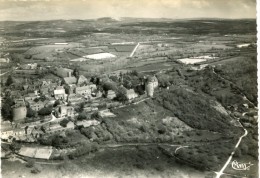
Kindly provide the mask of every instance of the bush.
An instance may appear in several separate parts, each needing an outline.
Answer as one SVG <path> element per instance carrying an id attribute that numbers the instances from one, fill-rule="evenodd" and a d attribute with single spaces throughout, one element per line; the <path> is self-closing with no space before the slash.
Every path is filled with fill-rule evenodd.
<path id="1" fill-rule="evenodd" d="M 39 116 L 40 115 L 45 116 L 46 115 L 50 115 L 52 111 L 52 107 L 45 107 L 41 109 L 38 111 Z"/>
<path id="2" fill-rule="evenodd" d="M 32 168 L 31 173 L 36 174 L 40 173 L 41 171 L 41 167 L 39 165 L 35 165 L 33 169 Z"/>
<path id="3" fill-rule="evenodd" d="M 14 83 L 14 81 L 11 75 L 9 75 L 6 81 L 6 86 L 9 86 Z"/>
<path id="4" fill-rule="evenodd" d="M 26 167 L 31 168 L 35 165 L 35 161 L 31 160 L 28 160 L 26 164 Z"/>

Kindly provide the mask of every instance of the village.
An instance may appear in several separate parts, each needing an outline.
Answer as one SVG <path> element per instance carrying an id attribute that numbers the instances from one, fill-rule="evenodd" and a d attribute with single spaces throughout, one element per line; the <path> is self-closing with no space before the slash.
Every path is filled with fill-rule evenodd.
<path id="1" fill-rule="evenodd" d="M 256 56 L 255 20 L 218 20 L 214 19 L 190 20 L 150 19 L 125 19 L 101 18 L 90 20 L 65 20 L 22 22 L 2 22 L 4 27 L 0 32 L 0 36 L 1 116 L 1 159 L 4 163 L 3 177 L 84 177 L 108 177 L 109 173 L 114 174 L 110 177 L 145 177 L 153 177 L 159 175 L 181 177 L 187 169 L 201 177 L 218 174 L 229 173 L 236 175 L 230 166 L 233 160 L 251 162 L 252 176 L 257 175 L 258 155 L 257 109 Z M 243 171 L 238 175 L 247 177 L 249 171 Z"/>
<path id="2" fill-rule="evenodd" d="M 1 140 L 5 143 L 11 143 L 13 142 L 26 143 L 17 153 L 21 156 L 44 159 L 49 159 L 53 150 L 52 147 L 34 146 L 38 139 L 53 134 L 58 134 L 62 135 L 65 131 L 79 128 L 99 125 L 100 121 L 95 118 L 96 115 L 101 118 L 112 117 L 116 116 L 109 110 L 112 108 L 124 107 L 126 105 L 132 104 L 153 96 L 154 91 L 158 86 L 158 79 L 154 76 L 143 76 L 137 80 L 139 88 L 139 95 L 130 85 L 127 90 L 123 85 L 124 74 L 120 73 L 118 76 L 114 75 L 88 78 L 79 74 L 79 70 L 60 67 L 49 69 L 37 66 L 37 62 L 32 64 L 24 64 L 17 67 L 13 72 L 19 75 L 35 75 L 39 71 L 51 72 L 58 77 L 54 80 L 48 79 L 37 80 L 32 78 L 29 82 L 26 78 L 23 86 L 17 88 L 12 82 L 1 94 L 1 101 L 8 102 L 12 99 L 11 112 L 11 121 L 5 121 L 1 123 Z M 118 77 L 119 84 L 109 78 Z M 7 81 L 12 79 L 10 75 Z M 28 145 L 29 142 L 32 146 Z"/>

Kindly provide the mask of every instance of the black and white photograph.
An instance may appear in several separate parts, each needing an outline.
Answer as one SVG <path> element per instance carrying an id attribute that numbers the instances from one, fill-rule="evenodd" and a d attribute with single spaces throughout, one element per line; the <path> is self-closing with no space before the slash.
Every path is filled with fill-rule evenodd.
<path id="1" fill-rule="evenodd" d="M 0 0 L 0 97 L 1 117 L 0 121 L 1 163 L 0 178 L 259 178 L 258 113 L 258 89 L 257 46 L 258 10 L 259 3 L 255 0 Z"/>

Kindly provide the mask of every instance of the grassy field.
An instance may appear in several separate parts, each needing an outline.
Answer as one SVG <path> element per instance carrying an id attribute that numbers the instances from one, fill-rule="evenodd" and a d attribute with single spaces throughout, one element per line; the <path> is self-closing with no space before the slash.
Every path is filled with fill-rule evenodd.
<path id="1" fill-rule="evenodd" d="M 208 173 L 203 171 L 198 171 L 194 169 L 175 162 L 174 158 L 168 156 L 156 147 L 145 147 L 139 146 L 137 147 L 127 147 L 102 150 L 93 155 L 86 155 L 81 157 L 76 160 L 65 160 L 61 165 L 40 165 L 41 169 L 41 173 L 35 174 L 30 173 L 31 168 L 26 168 L 24 163 L 16 162 L 10 162 L 6 160 L 3 160 L 2 174 L 3 178 L 24 176 L 30 178 L 47 178 L 51 177 L 62 178 L 108 178 L 117 178 L 146 177 L 158 178 L 171 177 L 185 178 L 187 177 L 200 178 L 204 177 Z"/>

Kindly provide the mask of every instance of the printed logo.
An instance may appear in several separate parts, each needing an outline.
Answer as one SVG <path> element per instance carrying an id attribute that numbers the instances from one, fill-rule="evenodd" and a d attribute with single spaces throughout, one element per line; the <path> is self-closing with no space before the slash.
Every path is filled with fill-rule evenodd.
<path id="1" fill-rule="evenodd" d="M 235 159 L 232 163 L 232 168 L 235 170 L 250 170 L 250 168 L 253 164 L 250 163 L 252 162 L 245 163 L 237 162 Z"/>

